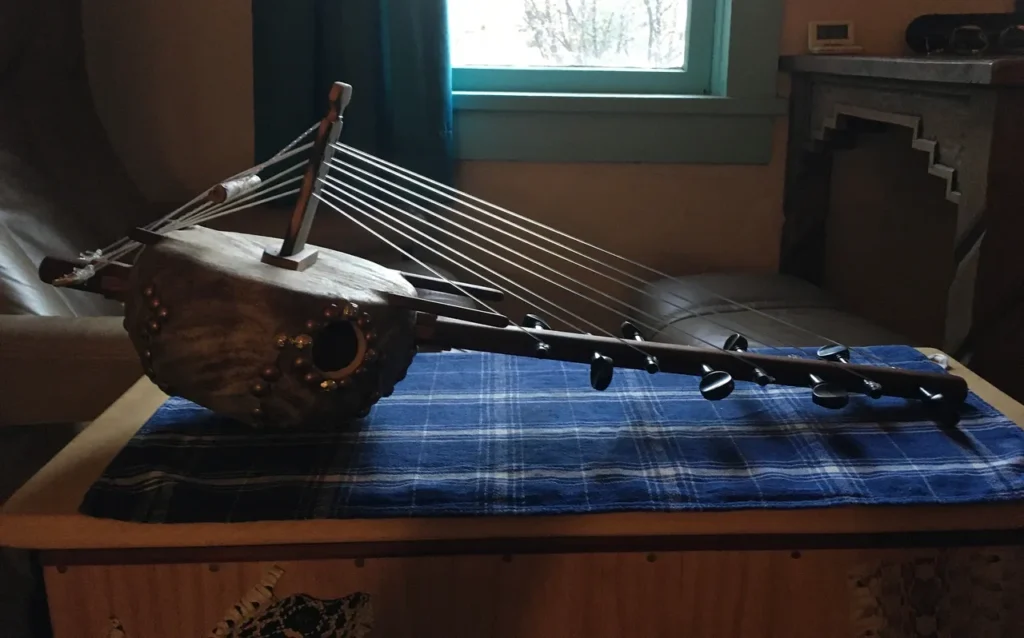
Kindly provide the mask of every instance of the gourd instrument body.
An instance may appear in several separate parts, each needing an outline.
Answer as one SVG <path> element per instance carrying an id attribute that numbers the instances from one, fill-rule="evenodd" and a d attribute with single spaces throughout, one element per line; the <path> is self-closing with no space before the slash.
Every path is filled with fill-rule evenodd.
<path id="1" fill-rule="evenodd" d="M 302 271 L 273 267 L 259 260 L 270 238 L 193 227 L 171 233 L 141 251 L 130 273 L 128 293 L 125 297 L 125 325 L 149 377 L 169 394 L 179 395 L 217 412 L 256 425 L 271 423 L 287 427 L 310 421 L 344 422 L 364 413 L 383 395 L 390 394 L 412 360 L 414 344 L 414 312 L 388 303 L 388 294 L 415 295 L 415 288 L 396 271 L 348 254 L 320 249 L 317 261 Z"/>

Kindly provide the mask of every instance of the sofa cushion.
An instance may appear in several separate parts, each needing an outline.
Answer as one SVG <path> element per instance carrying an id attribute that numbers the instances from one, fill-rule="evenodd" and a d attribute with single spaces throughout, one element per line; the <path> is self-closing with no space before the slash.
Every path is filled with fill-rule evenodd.
<path id="1" fill-rule="evenodd" d="M 118 160 L 95 111 L 85 70 L 79 0 L 49 0 L 42 2 L 15 0 L 0 10 L 0 156 L 0 314 L 31 314 L 73 316 L 117 313 L 121 308 L 92 295 L 55 289 L 39 281 L 35 271 L 46 254 L 71 259 L 83 251 L 102 247 L 152 214 Z"/>
<path id="2" fill-rule="evenodd" d="M 908 343 L 906 338 L 844 310 L 824 291 L 802 280 L 782 275 L 768 274 L 707 274 L 655 281 L 648 285 L 638 305 L 646 312 L 658 318 L 656 331 L 649 331 L 648 338 L 685 345 L 720 347 L 731 333 L 740 333 L 747 337 L 752 347 L 814 347 L 833 341 L 852 346 Z"/>

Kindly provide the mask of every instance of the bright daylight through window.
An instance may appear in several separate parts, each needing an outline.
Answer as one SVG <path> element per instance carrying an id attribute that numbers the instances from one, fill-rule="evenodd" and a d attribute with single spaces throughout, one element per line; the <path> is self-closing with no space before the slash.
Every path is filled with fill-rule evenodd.
<path id="1" fill-rule="evenodd" d="M 682 69 L 687 61 L 687 38 L 690 0 L 448 0 L 450 44 L 453 67 L 573 68 L 664 69 Z"/>

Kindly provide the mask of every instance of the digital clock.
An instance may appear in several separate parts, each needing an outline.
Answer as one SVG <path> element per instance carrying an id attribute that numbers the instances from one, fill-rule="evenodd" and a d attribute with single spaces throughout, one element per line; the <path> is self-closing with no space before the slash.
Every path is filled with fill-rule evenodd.
<path id="1" fill-rule="evenodd" d="M 854 24 L 850 21 L 819 21 L 808 23 L 808 46 L 811 53 L 818 54 L 860 53 L 863 48 L 855 44 Z"/>

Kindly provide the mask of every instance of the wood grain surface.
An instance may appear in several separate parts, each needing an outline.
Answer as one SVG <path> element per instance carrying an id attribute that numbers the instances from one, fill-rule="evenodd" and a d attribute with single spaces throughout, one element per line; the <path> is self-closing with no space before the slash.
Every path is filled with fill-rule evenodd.
<path id="1" fill-rule="evenodd" d="M 110 615 L 119 618 L 130 638 L 202 638 L 236 600 L 260 580 L 274 563 L 283 570 L 274 592 L 280 597 L 301 593 L 328 599 L 359 591 L 370 594 L 375 616 L 373 636 L 381 638 L 512 638 L 531 637 L 648 638 L 709 637 L 736 638 L 846 638 L 861 634 L 854 631 L 849 575 L 860 566 L 932 556 L 934 551 L 849 551 L 763 552 L 748 551 L 466 556 L 192 564 L 48 567 L 44 570 L 55 638 L 103 637 Z M 1014 619 L 1007 613 L 1006 628 Z M 1020 619 L 1024 605 L 1015 612 Z"/>

